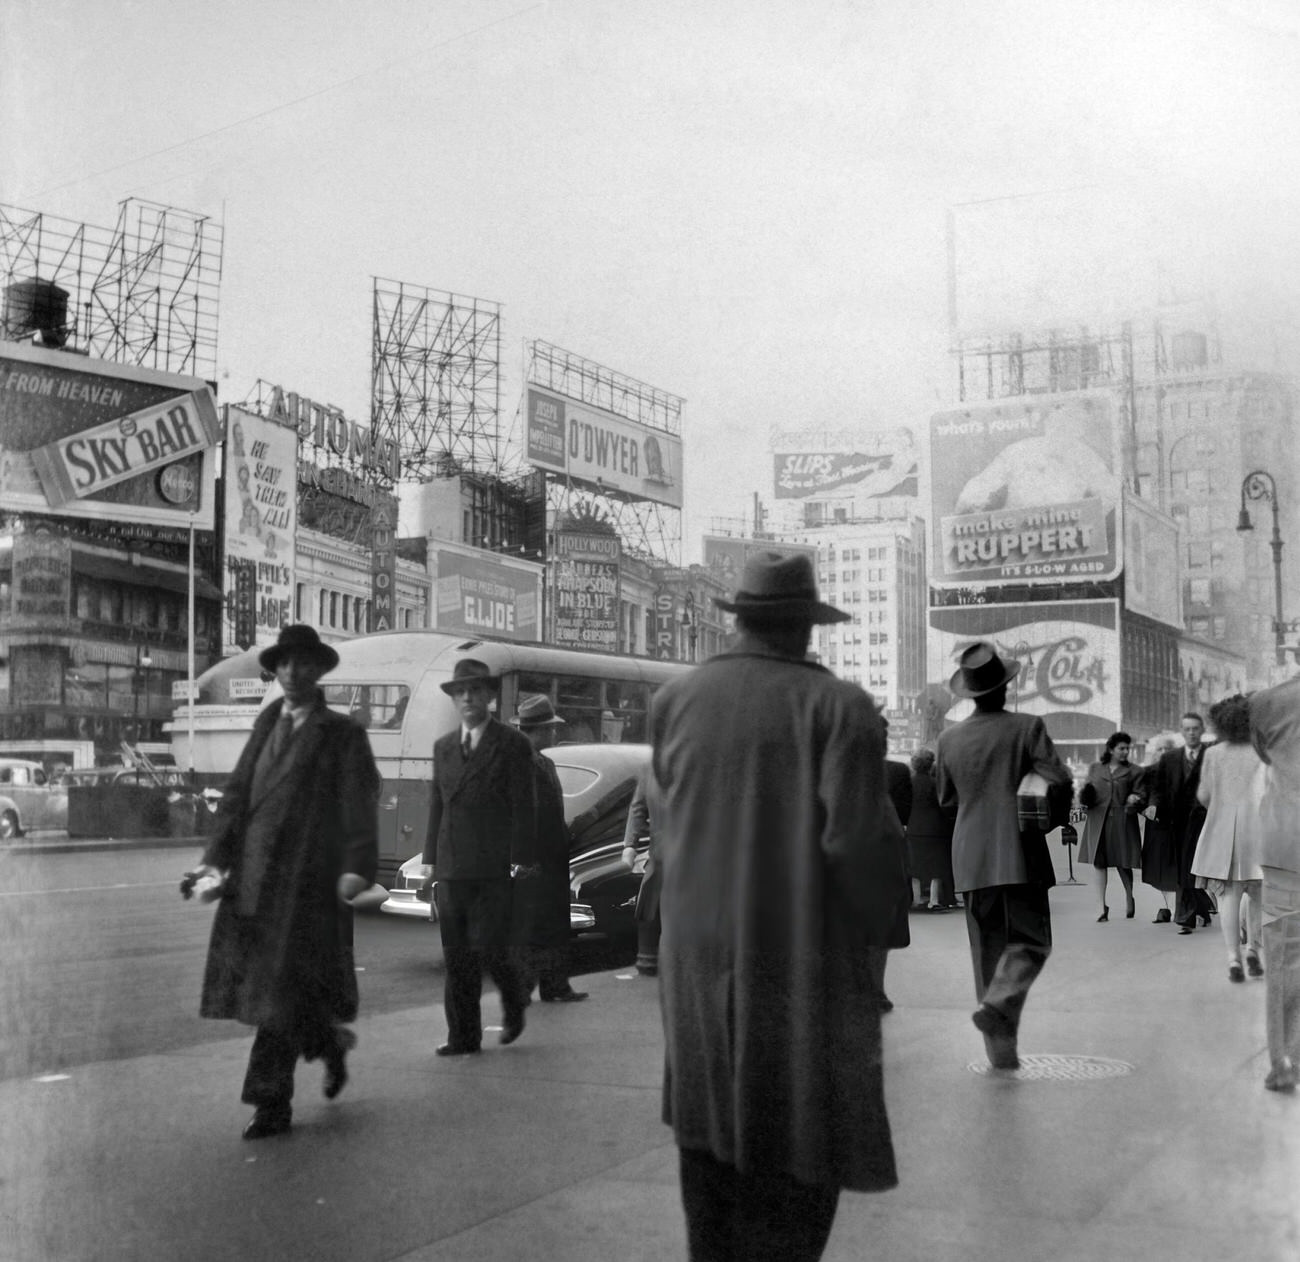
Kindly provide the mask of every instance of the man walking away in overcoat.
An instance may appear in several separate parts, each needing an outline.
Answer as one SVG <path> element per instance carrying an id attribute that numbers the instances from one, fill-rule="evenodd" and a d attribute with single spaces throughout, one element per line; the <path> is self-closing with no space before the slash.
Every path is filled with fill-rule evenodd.
<path id="1" fill-rule="evenodd" d="M 971 1019 L 983 1035 L 990 1062 L 995 1069 L 1019 1069 L 1017 1042 L 1020 1017 L 1031 986 L 1051 953 L 1051 923 L 1048 891 L 1056 882 L 1043 831 L 1020 828 L 1017 789 L 1024 775 L 1035 771 L 1047 781 L 1055 824 L 1067 820 L 1072 792 L 1072 776 L 1059 759 L 1040 717 L 1005 711 L 1007 685 L 1019 673 L 1020 663 L 1005 664 L 991 644 L 978 641 L 964 650 L 948 686 L 956 696 L 974 699 L 975 712 L 940 735 L 936 755 L 936 783 L 941 807 L 956 814 L 953 837 L 954 887 L 964 893 L 978 1007 Z"/>
<path id="2" fill-rule="evenodd" d="M 1197 799 L 1205 747 L 1202 742 L 1204 723 L 1200 714 L 1188 711 L 1182 717 L 1180 726 L 1185 748 L 1169 750 L 1156 763 L 1147 810 L 1148 816 L 1167 826 L 1172 834 L 1177 857 L 1179 883 L 1173 919 L 1182 935 L 1192 934 L 1198 918 L 1208 928 L 1213 905 L 1207 892 L 1198 888 L 1191 867 L 1206 814 L 1204 806 Z"/>
<path id="3" fill-rule="evenodd" d="M 880 1021 L 872 952 L 898 943 L 890 931 L 905 921 L 909 892 L 897 819 L 885 792 L 883 723 L 869 695 L 806 659 L 812 626 L 849 617 L 819 600 L 810 559 L 764 551 L 749 559 L 733 601 L 716 602 L 737 618 L 737 644 L 659 689 L 652 706 L 651 814 L 662 865 L 660 972 L 666 1046 L 664 1118 L 675 1132 L 691 1259 L 817 1259 L 826 1246 L 841 1188 L 880 1192 L 897 1184 L 895 1161 L 883 1092 Z"/>
<path id="4" fill-rule="evenodd" d="M 532 744 L 536 809 L 538 877 L 517 884 L 514 903 L 515 933 L 524 953 L 525 994 L 536 985 L 542 1002 L 570 1003 L 585 1000 L 589 994 L 574 990 L 569 980 L 568 951 L 570 936 L 570 894 L 569 881 L 570 833 L 565 820 L 562 789 L 556 765 L 541 752 L 553 746 L 565 720 L 556 715 L 551 699 L 543 694 L 523 697 L 512 723 Z"/>
<path id="5" fill-rule="evenodd" d="M 206 964 L 200 1010 L 202 1017 L 236 1019 L 257 1028 L 241 1097 L 256 1110 L 243 1135 L 250 1140 L 289 1131 L 296 1060 L 322 1058 L 326 1069 L 324 1094 L 333 1099 L 347 1082 L 346 1054 L 356 1037 L 339 1024 L 356 1019 L 358 996 L 352 949 L 352 899 L 373 883 L 377 867 L 377 811 L 380 780 L 364 729 L 327 708 L 317 680 L 337 664 L 339 656 L 307 625 L 283 627 L 276 644 L 258 657 L 263 669 L 274 672 L 285 696 L 262 711 L 220 801 L 215 829 L 196 877 L 224 877 Z"/>
<path id="6" fill-rule="evenodd" d="M 436 903 L 445 963 L 444 1003 L 448 1028 L 448 1041 L 435 1049 L 439 1057 L 465 1055 L 480 1052 L 482 973 L 487 972 L 500 992 L 503 1018 L 500 1044 L 511 1044 L 523 1033 L 526 992 L 517 951 L 511 948 L 512 879 L 535 879 L 536 823 L 533 789 L 533 749 L 527 738 L 493 716 L 489 709 L 500 682 L 483 661 L 462 657 L 454 666 L 452 679 L 439 686 L 454 699 L 461 716 L 460 726 L 434 741 L 432 800 L 423 859 L 426 880 L 436 872 Z"/>

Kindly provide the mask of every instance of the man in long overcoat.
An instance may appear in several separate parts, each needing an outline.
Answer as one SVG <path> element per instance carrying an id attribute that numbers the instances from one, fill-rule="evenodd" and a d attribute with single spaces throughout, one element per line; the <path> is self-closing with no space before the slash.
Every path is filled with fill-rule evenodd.
<path id="1" fill-rule="evenodd" d="M 562 787 L 555 764 L 541 752 L 552 747 L 565 720 L 557 715 L 548 695 L 524 696 L 511 724 L 527 737 L 533 748 L 538 873 L 535 879 L 519 882 L 515 888 L 514 913 L 516 920 L 515 935 L 524 954 L 525 987 L 528 993 L 536 984 L 542 1002 L 572 1003 L 588 999 L 588 993 L 573 990 L 568 973 L 570 933 L 570 832 L 565 820 Z"/>
<path id="2" fill-rule="evenodd" d="M 482 1036 L 481 1007 L 482 973 L 486 971 L 500 992 L 503 1017 L 500 1044 L 512 1043 L 522 1034 L 527 1000 L 519 951 L 510 945 L 514 870 L 518 879 L 536 879 L 536 817 L 533 784 L 533 749 L 527 738 L 492 715 L 490 706 L 500 682 L 485 663 L 469 657 L 456 661 L 451 679 L 439 686 L 456 702 L 461 725 L 436 740 L 433 749 L 433 791 L 423 858 L 426 874 L 436 874 L 436 903 L 445 963 L 444 1003 L 449 1039 L 435 1050 L 440 1057 L 479 1053 Z"/>
<path id="3" fill-rule="evenodd" d="M 872 950 L 895 944 L 890 931 L 905 918 L 909 892 L 897 819 L 885 792 L 883 722 L 868 694 L 806 659 L 812 626 L 849 617 L 819 600 L 810 559 L 762 551 L 749 558 L 733 602 L 716 602 L 738 618 L 736 646 L 661 688 L 653 701 L 651 810 L 662 867 L 660 973 L 666 1044 L 664 1115 L 680 1149 L 681 1184 L 692 1259 L 820 1258 L 842 1189 L 884 1191 L 898 1182 L 883 1094 L 880 1021 Z"/>
<path id="4" fill-rule="evenodd" d="M 1072 777 L 1057 755 L 1041 717 L 1005 711 L 1007 684 L 1017 676 L 1021 663 L 1005 664 L 991 644 L 979 641 L 964 650 L 948 687 L 956 696 L 974 699 L 975 712 L 940 735 L 936 753 L 936 785 L 941 808 L 956 813 L 952 852 L 955 889 L 964 894 L 978 1008 L 971 1018 L 983 1035 L 991 1064 L 997 1069 L 1018 1069 L 1017 1037 L 1021 1015 L 1030 988 L 1049 957 L 1052 943 L 1049 893 L 1056 879 L 1043 832 L 1020 826 L 1016 789 L 1025 775 L 1034 771 L 1047 781 L 1056 823 L 1066 821 L 1072 794 Z"/>
<path id="5" fill-rule="evenodd" d="M 1209 925 L 1212 905 L 1207 891 L 1198 888 L 1191 867 L 1205 818 L 1205 809 L 1197 797 L 1205 748 L 1202 742 L 1204 723 L 1199 713 L 1187 712 L 1180 719 L 1184 748 L 1169 750 L 1160 757 L 1151 780 L 1151 791 L 1145 814 L 1170 829 L 1177 857 L 1179 885 L 1173 918 L 1182 934 L 1192 934 L 1199 916 L 1205 925 Z"/>
<path id="6" fill-rule="evenodd" d="M 241 1098 L 257 1109 L 243 1136 L 256 1140 L 290 1129 L 295 1066 L 298 1057 L 325 1060 L 325 1096 L 334 1098 L 347 1080 L 346 1053 L 356 1038 L 340 1024 L 356 1019 L 358 995 L 352 949 L 352 898 L 373 883 L 377 865 L 377 805 L 380 780 L 364 729 L 327 708 L 316 681 L 338 663 L 338 655 L 307 625 L 283 627 L 276 645 L 259 655 L 263 669 L 274 672 L 285 696 L 262 711 L 220 800 L 215 828 L 197 875 L 226 874 L 212 928 L 200 1007 L 202 1017 L 235 1019 L 257 1027 Z"/>

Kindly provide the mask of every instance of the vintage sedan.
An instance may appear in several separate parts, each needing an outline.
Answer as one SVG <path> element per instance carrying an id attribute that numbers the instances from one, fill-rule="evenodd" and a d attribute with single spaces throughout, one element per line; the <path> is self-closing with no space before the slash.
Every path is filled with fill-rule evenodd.
<path id="1" fill-rule="evenodd" d="M 7 841 L 28 832 L 67 829 L 68 793 L 64 784 L 52 784 L 41 762 L 0 757 L 0 840 Z"/>
<path id="2" fill-rule="evenodd" d="M 633 870 L 622 859 L 624 829 L 637 778 L 649 763 L 650 747 L 642 744 L 561 744 L 544 752 L 556 765 L 564 798 L 565 817 L 570 829 L 570 928 L 575 933 L 615 936 L 634 932 L 634 906 L 646 857 L 642 847 Z M 427 894 L 422 891 L 421 857 L 418 853 L 400 867 L 397 883 L 380 909 L 385 913 L 430 919 L 437 918 Z"/>

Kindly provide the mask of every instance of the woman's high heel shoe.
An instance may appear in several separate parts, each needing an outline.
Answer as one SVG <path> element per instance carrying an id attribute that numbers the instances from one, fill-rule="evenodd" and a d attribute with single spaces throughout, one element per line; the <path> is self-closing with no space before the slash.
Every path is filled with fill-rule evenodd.
<path id="1" fill-rule="evenodd" d="M 1130 897 L 1126 906 L 1126 918 L 1131 919 L 1135 917 L 1135 901 Z"/>
<path id="2" fill-rule="evenodd" d="M 1104 907 L 1101 915 L 1097 919 L 1097 923 L 1107 922 L 1109 917 L 1108 907 Z"/>

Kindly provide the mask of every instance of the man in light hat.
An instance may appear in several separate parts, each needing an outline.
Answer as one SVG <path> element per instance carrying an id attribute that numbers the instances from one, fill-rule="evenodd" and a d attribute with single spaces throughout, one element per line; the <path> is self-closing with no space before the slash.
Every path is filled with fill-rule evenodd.
<path id="1" fill-rule="evenodd" d="M 453 699 L 460 714 L 460 725 L 434 742 L 432 799 L 423 859 L 426 877 L 437 876 L 436 903 L 445 963 L 444 1005 L 448 1027 L 448 1040 L 436 1048 L 436 1055 L 447 1057 L 479 1053 L 482 1039 L 481 1004 L 482 974 L 486 971 L 500 992 L 503 1020 L 499 1043 L 511 1044 L 522 1034 L 527 996 L 517 952 L 511 949 L 512 868 L 520 879 L 536 878 L 536 821 L 533 796 L 533 749 L 527 738 L 493 716 L 490 708 L 499 690 L 499 679 L 483 661 L 466 657 L 456 661 L 451 679 L 439 686 Z"/>
<path id="2" fill-rule="evenodd" d="M 974 700 L 974 713 L 939 735 L 935 774 L 940 806 L 956 814 L 952 853 L 955 890 L 963 893 L 979 1008 L 971 1018 L 983 1035 L 991 1066 L 1009 1071 L 1019 1068 L 1017 1041 L 1020 1018 L 1030 987 L 1051 953 L 1051 924 L 1048 891 L 1055 883 L 1054 870 L 1043 832 L 1020 826 L 1016 791 L 1024 775 L 1035 771 L 1047 781 L 1056 823 L 1066 822 L 1072 793 L 1072 776 L 1058 757 L 1041 717 L 1005 711 L 1007 686 L 1019 673 L 1020 663 L 1005 663 L 990 643 L 977 642 L 964 649 L 948 686 L 955 695 Z"/>
<path id="3" fill-rule="evenodd" d="M 763 551 L 749 557 L 733 600 L 717 604 L 736 615 L 736 646 L 663 686 L 652 701 L 650 804 L 663 871 L 659 965 L 666 1048 L 664 1114 L 680 1149 L 680 1179 L 692 1259 L 817 1259 L 825 1248 L 842 1188 L 878 1192 L 898 1182 L 883 1090 L 877 963 L 900 922 L 905 935 L 909 896 L 900 827 L 885 790 L 883 722 L 869 695 L 806 658 L 813 625 L 847 620 L 849 615 L 819 601 L 811 559 Z"/>
<path id="4" fill-rule="evenodd" d="M 525 985 L 529 994 L 535 984 L 542 1002 L 570 1003 L 585 1000 L 589 994 L 572 989 L 567 960 L 570 935 L 570 900 L 569 877 L 570 833 L 565 820 L 562 789 L 555 764 L 541 753 L 554 745 L 565 720 L 557 715 L 548 695 L 524 695 L 511 722 L 529 739 L 534 751 L 533 767 L 536 796 L 538 877 L 517 887 L 515 900 L 516 936 L 524 952 Z"/>
<path id="5" fill-rule="evenodd" d="M 284 697 L 263 709 L 220 800 L 215 830 L 195 876 L 220 889 L 205 971 L 200 1012 L 203 1017 L 236 1019 L 257 1027 L 241 1098 L 256 1110 L 243 1135 L 252 1141 L 289 1131 L 297 1058 L 325 1061 L 324 1096 L 333 1099 L 347 1082 L 346 1055 L 356 1037 L 340 1024 L 356 1019 L 358 995 L 352 951 L 352 899 L 373 883 L 378 861 L 377 811 L 380 780 L 364 729 L 327 708 L 317 681 L 338 663 L 338 656 L 309 625 L 284 626 L 275 645 L 260 653 L 259 662 L 279 683 Z"/>

